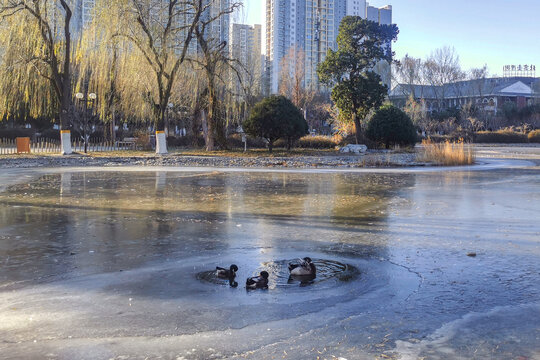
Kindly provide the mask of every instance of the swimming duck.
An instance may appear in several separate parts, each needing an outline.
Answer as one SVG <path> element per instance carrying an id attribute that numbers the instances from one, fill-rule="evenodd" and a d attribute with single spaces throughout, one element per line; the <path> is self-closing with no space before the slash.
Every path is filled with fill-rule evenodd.
<path id="1" fill-rule="evenodd" d="M 246 288 L 249 289 L 264 289 L 268 288 L 268 281 L 269 273 L 265 271 L 262 271 L 259 276 L 248 278 L 246 281 Z"/>
<path id="2" fill-rule="evenodd" d="M 304 259 L 299 259 L 299 263 L 289 263 L 288 267 L 290 272 L 290 276 L 307 276 L 316 277 L 316 268 L 312 261 L 312 259 L 308 257 L 302 258 Z"/>
<path id="3" fill-rule="evenodd" d="M 216 275 L 217 277 L 231 280 L 235 278 L 238 269 L 237 265 L 233 264 L 232 264 L 229 269 L 224 268 L 220 267 L 216 267 Z"/>

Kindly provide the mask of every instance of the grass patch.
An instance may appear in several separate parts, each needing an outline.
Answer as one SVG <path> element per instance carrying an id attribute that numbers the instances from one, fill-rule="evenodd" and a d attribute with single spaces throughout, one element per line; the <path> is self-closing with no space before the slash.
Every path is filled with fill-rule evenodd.
<path id="1" fill-rule="evenodd" d="M 471 165 L 475 163 L 475 157 L 473 148 L 462 141 L 454 142 L 435 143 L 428 139 L 422 141 L 423 148 L 419 160 L 431 163 L 448 166 Z"/>
<path id="2" fill-rule="evenodd" d="M 312 149 L 335 149 L 338 144 L 333 137 L 319 135 L 317 136 L 306 136 L 301 138 L 296 142 L 295 146 L 300 148 L 307 149 L 305 148 Z"/>
<path id="3" fill-rule="evenodd" d="M 509 144 L 516 143 L 525 143 L 529 142 L 526 134 L 509 130 L 501 130 L 492 132 L 487 131 L 483 131 L 476 133 L 475 140 L 476 143 L 505 143 Z"/>
<path id="4" fill-rule="evenodd" d="M 532 130 L 528 135 L 528 141 L 531 143 L 540 143 L 540 130 Z"/>

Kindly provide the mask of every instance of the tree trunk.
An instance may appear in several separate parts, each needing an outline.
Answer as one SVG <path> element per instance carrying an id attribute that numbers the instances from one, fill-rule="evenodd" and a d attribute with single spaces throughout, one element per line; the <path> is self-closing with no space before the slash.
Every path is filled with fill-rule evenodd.
<path id="1" fill-rule="evenodd" d="M 168 154 L 167 147 L 166 135 L 164 129 L 166 105 L 162 100 L 157 110 L 158 116 L 155 124 L 156 128 L 156 154 Z"/>
<path id="2" fill-rule="evenodd" d="M 361 125 L 360 120 L 356 114 L 352 114 L 355 127 L 355 136 L 356 144 L 359 144 L 361 140 Z"/>
<path id="3" fill-rule="evenodd" d="M 207 123 L 208 129 L 207 134 L 206 151 L 215 151 L 215 136 L 214 109 L 215 93 L 215 89 L 213 81 L 213 75 L 212 70 L 207 68 L 208 90 L 208 110 Z"/>
<path id="4" fill-rule="evenodd" d="M 113 107 L 111 117 L 111 141 L 113 141 L 113 145 L 116 140 L 116 126 L 115 111 Z"/>
<path id="5" fill-rule="evenodd" d="M 66 30 L 66 57 L 64 65 L 64 72 L 59 76 L 61 85 L 60 87 L 61 91 L 59 95 L 60 99 L 60 113 L 61 149 L 62 155 L 67 155 L 72 154 L 70 124 L 71 96 L 71 81 L 69 57 L 70 47 L 70 40 L 69 30 Z"/>
<path id="6" fill-rule="evenodd" d="M 272 153 L 273 149 L 273 140 L 271 141 L 269 141 L 268 144 L 269 153 Z"/>
<path id="7" fill-rule="evenodd" d="M 203 135 L 205 142 L 206 150 L 209 151 L 208 146 L 210 145 L 213 150 L 214 146 L 214 139 L 213 137 L 209 135 L 209 130 L 206 112 L 203 110 L 201 110 L 201 123 L 203 131 Z"/>
<path id="8" fill-rule="evenodd" d="M 216 150 L 216 142 L 221 143 L 223 140 L 223 129 L 218 126 L 216 117 L 217 113 L 216 108 L 217 104 L 216 99 L 216 93 L 214 77 L 215 75 L 215 69 L 207 67 L 206 71 L 207 75 L 208 83 L 208 112 L 207 121 L 208 129 L 206 145 L 206 151 L 212 151 Z"/>
<path id="9" fill-rule="evenodd" d="M 69 112 L 67 106 L 64 102 L 62 105 L 61 103 L 60 118 L 60 122 L 61 144 L 61 155 L 67 155 L 72 154 L 71 139 L 70 125 Z"/>
<path id="10" fill-rule="evenodd" d="M 193 147 L 199 147 L 198 139 L 200 134 L 200 128 L 202 125 L 201 119 L 202 115 L 201 102 L 199 92 L 199 84 L 197 84 L 196 95 L 197 93 L 194 108 L 193 115 L 191 119 L 190 129 L 191 134 L 189 135 L 192 137 L 191 142 Z"/>
<path id="11" fill-rule="evenodd" d="M 62 72 L 60 72 L 58 68 L 52 70 L 58 80 L 60 76 L 60 84 L 58 84 L 60 94 L 60 122 L 62 155 L 72 154 L 71 141 L 71 134 L 69 130 L 70 126 L 70 115 L 72 95 L 71 92 L 71 74 L 70 70 L 71 62 L 71 45 L 70 22 L 72 16 L 72 12 L 68 5 L 65 1 L 61 0 L 61 4 L 65 11 L 64 26 L 65 55 Z M 55 59 L 54 63 L 58 64 Z"/>
<path id="12" fill-rule="evenodd" d="M 208 94 L 208 115 L 206 119 L 206 124 L 208 128 L 206 135 L 206 151 L 212 151 L 216 150 L 216 145 L 215 138 L 216 128 L 214 120 L 214 100 L 211 94 L 212 90 L 209 89 Z"/>

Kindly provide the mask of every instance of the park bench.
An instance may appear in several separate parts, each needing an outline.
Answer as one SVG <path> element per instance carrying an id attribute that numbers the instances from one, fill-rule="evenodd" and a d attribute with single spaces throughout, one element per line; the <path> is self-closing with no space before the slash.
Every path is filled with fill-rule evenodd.
<path id="1" fill-rule="evenodd" d="M 136 138 L 132 137 L 125 137 L 123 140 L 119 141 L 117 141 L 117 146 L 120 150 L 121 149 L 127 148 L 132 150 L 136 150 Z"/>

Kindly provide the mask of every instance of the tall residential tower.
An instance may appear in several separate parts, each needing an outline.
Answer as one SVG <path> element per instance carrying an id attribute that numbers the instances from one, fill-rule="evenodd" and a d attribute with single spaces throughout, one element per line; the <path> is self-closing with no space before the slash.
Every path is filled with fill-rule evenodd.
<path id="1" fill-rule="evenodd" d="M 255 94 L 259 94 L 262 90 L 261 86 L 263 72 L 261 51 L 262 47 L 262 41 L 261 37 L 262 29 L 262 25 L 255 25 L 253 26 L 241 24 L 232 24 L 229 33 L 229 53 L 232 58 L 239 61 L 247 71 L 240 71 L 244 87 L 249 86 Z M 234 90 L 240 94 L 241 92 L 240 84 L 235 73 L 231 73 L 231 80 Z"/>
<path id="2" fill-rule="evenodd" d="M 303 49 L 305 54 L 305 87 L 318 86 L 318 78 L 316 72 L 317 66 L 325 59 L 328 49 L 338 50 L 336 41 L 341 20 L 348 15 L 357 16 L 374 21 L 381 24 L 392 24 L 392 6 L 387 6 L 380 8 L 372 7 L 364 0 L 266 0 L 266 69 L 268 82 L 267 86 L 270 93 L 277 93 L 279 86 L 280 62 L 291 47 Z"/>

